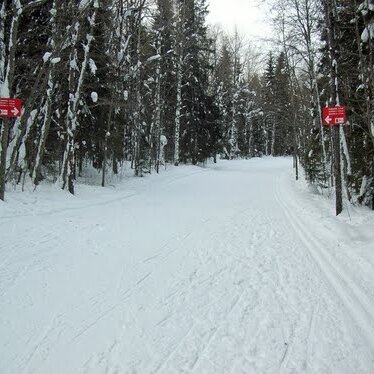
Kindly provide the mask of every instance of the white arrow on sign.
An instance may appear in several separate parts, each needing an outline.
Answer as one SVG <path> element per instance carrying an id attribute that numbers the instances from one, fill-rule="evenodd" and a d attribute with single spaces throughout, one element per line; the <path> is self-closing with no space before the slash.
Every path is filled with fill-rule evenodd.
<path id="1" fill-rule="evenodd" d="M 16 107 L 12 109 L 11 111 L 15 117 L 16 116 L 19 114 L 19 111 Z"/>
<path id="2" fill-rule="evenodd" d="M 8 110 L 6 109 L 0 109 L 0 115 L 5 116 L 9 115 L 8 114 Z"/>
<path id="3" fill-rule="evenodd" d="M 325 119 L 325 120 L 329 125 L 331 121 L 331 117 L 329 116 L 328 115 Z"/>

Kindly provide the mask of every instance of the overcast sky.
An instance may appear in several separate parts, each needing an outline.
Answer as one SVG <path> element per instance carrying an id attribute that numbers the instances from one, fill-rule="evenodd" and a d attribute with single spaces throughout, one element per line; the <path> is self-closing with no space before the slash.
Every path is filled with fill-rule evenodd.
<path id="1" fill-rule="evenodd" d="M 219 24 L 227 31 L 233 33 L 236 25 L 240 33 L 246 36 L 249 40 L 256 41 L 270 35 L 270 27 L 266 22 L 267 12 L 263 4 L 263 1 L 257 0 L 208 0 L 210 13 L 208 16 L 207 21 L 211 24 Z"/>

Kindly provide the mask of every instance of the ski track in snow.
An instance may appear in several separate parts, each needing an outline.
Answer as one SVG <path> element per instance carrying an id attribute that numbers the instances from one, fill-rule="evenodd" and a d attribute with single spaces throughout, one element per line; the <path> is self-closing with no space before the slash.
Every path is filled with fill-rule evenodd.
<path id="1" fill-rule="evenodd" d="M 282 207 L 290 224 L 293 228 L 311 254 L 313 258 L 324 274 L 330 284 L 345 305 L 348 311 L 362 330 L 366 337 L 368 342 L 374 352 L 374 336 L 372 333 L 374 330 L 374 302 L 367 297 L 353 279 L 342 269 L 338 263 L 334 262 L 325 249 L 325 245 L 321 243 L 308 232 L 307 225 L 302 223 L 302 216 L 297 217 L 287 205 L 280 197 L 279 190 L 276 196 L 278 202 Z"/>
<path id="2" fill-rule="evenodd" d="M 96 200 L 54 201 L 53 209 L 45 206 L 28 213 L 14 202 L 14 210 L 8 207 L 5 214 L 0 210 L 1 232 L 0 258 L 0 374 L 39 373 L 173 374 L 177 373 L 214 374 L 303 373 L 374 373 L 374 273 L 370 273 L 374 260 L 374 252 L 368 250 L 374 223 L 359 235 L 349 223 L 329 217 L 321 201 L 321 211 L 315 208 L 312 195 L 295 189 L 290 170 L 291 159 L 266 159 L 224 162 L 206 168 L 180 167 L 142 183 L 133 192 L 115 191 Z"/>

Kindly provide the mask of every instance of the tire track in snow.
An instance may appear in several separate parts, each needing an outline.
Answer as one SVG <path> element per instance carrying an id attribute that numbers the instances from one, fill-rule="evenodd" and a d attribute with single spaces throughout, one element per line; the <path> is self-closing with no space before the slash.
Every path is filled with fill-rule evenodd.
<path id="1" fill-rule="evenodd" d="M 209 325 L 205 319 L 199 320 L 195 317 L 190 327 L 180 341 L 167 355 L 151 374 L 163 373 L 167 369 L 171 369 L 168 365 L 174 358 L 180 350 L 182 353 L 182 360 L 178 360 L 170 364 L 178 365 L 181 361 L 186 363 L 192 355 L 193 359 L 188 364 L 188 369 L 184 369 L 183 372 L 193 373 L 197 372 L 200 361 L 205 355 L 206 352 L 222 327 L 228 320 L 231 314 L 236 310 L 242 299 L 245 291 L 243 291 L 234 297 L 228 309 L 223 316 L 221 316 L 219 321 L 215 320 L 212 326 L 208 327 Z M 195 345 L 198 349 L 192 352 L 188 349 L 191 345 Z M 176 370 L 172 371 L 166 371 L 168 372 L 181 372 Z M 190 345 L 188 339 L 192 339 Z M 183 349 L 187 343 L 187 349 Z M 197 340 L 200 344 L 196 344 Z"/>
<path id="2" fill-rule="evenodd" d="M 175 348 L 171 350 L 161 362 L 152 373 L 153 374 L 159 373 L 161 369 L 164 370 L 172 358 L 174 357 L 185 342 L 191 335 L 196 326 L 198 326 L 198 319 L 195 317 L 193 317 L 193 321 L 190 327 Z M 196 285 L 200 286 L 207 282 L 220 276 L 224 274 L 230 269 L 224 268 L 220 269 L 207 277 L 203 279 L 198 279 L 191 282 L 188 286 L 183 289 L 183 293 L 186 299 L 188 294 Z M 212 331 L 213 330 L 208 339 L 208 341 L 211 341 L 217 331 L 217 327 L 213 327 Z M 168 320 L 170 316 L 166 317 L 168 318 L 164 318 L 156 324 L 156 326 L 161 325 L 164 321 Z M 216 303 L 212 302 L 213 303 L 205 305 L 206 307 L 210 308 Z M 196 365 L 199 358 L 192 364 L 192 366 Z M 234 304 L 235 304 L 239 301 L 237 297 Z M 171 298 L 167 295 L 167 299 Z M 232 305 L 232 308 L 236 305 Z M 192 310 L 190 314 L 193 314 Z"/>
<path id="3" fill-rule="evenodd" d="M 219 322 L 218 326 L 214 327 L 214 328 L 203 347 L 200 350 L 198 355 L 195 360 L 190 367 L 191 372 L 193 373 L 197 367 L 197 365 L 201 359 L 202 357 L 209 348 L 210 345 L 214 338 L 215 337 L 222 326 L 223 323 L 227 322 L 227 321 L 230 316 L 234 311 L 235 310 L 242 299 L 244 294 L 243 290 L 234 300 L 231 304 L 230 307 L 228 311 L 223 318 L 223 320 Z"/>
<path id="4" fill-rule="evenodd" d="M 195 321 L 194 321 L 185 333 L 183 337 L 177 345 L 171 350 L 169 352 L 162 360 L 156 368 L 156 369 L 151 372 L 153 374 L 161 373 L 161 370 L 165 369 L 165 368 L 169 361 L 182 345 L 189 336 L 195 325 Z"/>
<path id="5" fill-rule="evenodd" d="M 38 364 L 38 368 L 44 362 L 49 353 L 50 348 L 48 344 L 47 345 L 46 352 L 41 352 L 44 344 L 54 340 L 53 339 L 58 333 L 61 324 L 60 315 L 56 315 L 51 318 L 50 322 L 46 324 L 42 331 L 36 339 L 32 339 L 33 343 L 32 342 L 33 346 L 28 355 L 24 358 L 24 362 L 22 363 L 23 367 L 21 372 L 25 374 L 30 373 L 30 367 L 35 356 L 39 353 L 42 357 Z"/>
<path id="6" fill-rule="evenodd" d="M 73 341 L 77 339 L 84 334 L 93 327 L 100 321 L 106 317 L 117 309 L 123 306 L 124 301 L 131 297 L 131 293 L 145 282 L 152 274 L 152 272 L 149 272 L 136 281 L 134 285 L 126 290 L 123 294 L 119 294 L 118 285 L 117 286 L 116 293 L 119 297 L 114 304 L 106 308 L 102 311 L 96 315 L 94 317 L 91 321 L 80 329 L 73 337 L 71 341 Z M 122 282 L 122 280 L 119 281 Z"/>
<path id="7" fill-rule="evenodd" d="M 280 189 L 280 177 L 278 177 L 276 182 L 275 197 L 277 202 L 283 210 L 290 225 L 295 232 L 297 236 L 304 245 L 328 282 L 342 302 L 349 313 L 360 329 L 367 342 L 370 344 L 372 350 L 374 351 L 374 303 L 367 298 L 362 292 L 357 285 L 341 267 L 337 262 L 333 260 L 324 247 L 313 235 L 308 232 L 300 216 L 296 217 L 295 213 L 288 207 L 286 202 L 282 199 Z"/>
<path id="8" fill-rule="evenodd" d="M 310 319 L 309 327 L 306 342 L 307 346 L 306 350 L 305 369 L 307 371 L 308 371 L 308 367 L 309 357 L 312 356 L 313 352 L 311 352 L 313 348 L 311 344 L 312 339 L 314 344 L 314 340 L 312 337 L 314 333 L 316 326 L 316 319 L 319 312 L 320 304 L 318 303 L 317 305 L 313 307 L 312 313 Z"/>
<path id="9" fill-rule="evenodd" d="M 224 243 L 221 242 L 222 235 L 212 240 L 218 243 L 213 246 L 215 250 L 214 254 L 207 254 L 210 260 L 216 265 L 229 261 L 230 266 L 226 265 L 204 278 L 200 277 L 191 284 L 192 288 L 196 283 L 199 287 L 208 282 L 211 284 L 211 292 L 214 293 L 221 289 L 224 284 L 230 284 L 241 289 L 237 297 L 229 303 L 228 308 L 224 316 L 216 309 L 225 296 L 230 294 L 230 288 L 225 287 L 224 293 L 220 297 L 210 304 L 205 306 L 204 311 L 204 315 L 210 311 L 213 313 L 212 320 L 209 322 L 214 324 L 202 335 L 197 332 L 190 336 L 196 335 L 189 345 L 185 341 L 186 349 L 178 348 L 182 352 L 175 351 L 172 358 L 174 366 L 174 372 L 181 372 L 177 367 L 182 370 L 179 365 L 184 363 L 183 370 L 191 373 L 198 372 L 203 359 L 215 366 L 211 360 L 209 351 L 214 341 L 218 339 L 219 332 L 230 327 L 233 323 L 230 319 L 231 314 L 238 314 L 234 318 L 237 322 L 239 318 L 244 325 L 246 320 L 243 315 L 247 312 L 247 306 L 238 308 L 243 298 L 244 293 L 247 293 L 247 288 L 241 284 L 247 281 L 247 276 L 244 280 L 241 276 L 252 269 L 246 262 L 250 262 L 250 257 L 240 257 L 240 253 L 246 245 L 241 246 L 235 242 L 238 238 L 237 234 L 252 225 L 246 224 L 237 225 L 238 221 L 243 215 L 248 217 L 246 213 L 249 209 L 237 209 L 229 217 L 225 217 L 224 220 L 218 219 L 220 233 L 225 232 L 230 239 Z M 256 325 L 258 329 L 251 329 L 246 332 L 244 340 L 248 341 L 248 337 L 252 336 L 251 343 L 255 343 L 254 333 L 257 334 L 260 325 Z M 246 238 L 245 242 L 254 240 L 257 242 L 256 238 L 262 240 L 263 233 L 254 232 L 251 239 Z M 236 354 L 231 358 L 229 367 L 233 369 L 237 359 Z M 199 349 L 195 350 L 188 349 L 191 345 Z M 236 274 L 233 280 L 228 274 Z M 207 261 L 201 261 L 203 266 Z M 240 309 L 240 313 L 235 313 L 238 309 Z M 200 342 L 196 347 L 196 341 Z M 202 326 L 207 325 L 206 321 Z M 238 275 L 240 279 L 236 279 Z M 174 356 L 178 354 L 178 358 Z"/>
<path id="10" fill-rule="evenodd" d="M 227 311 L 223 317 L 214 311 L 213 326 L 209 327 L 201 338 L 199 331 L 205 329 L 207 322 L 201 323 L 197 322 L 199 318 L 194 317 L 193 326 L 189 329 L 187 333 L 174 349 L 163 360 L 152 373 L 157 373 L 162 372 L 167 368 L 169 364 L 177 364 L 181 362 L 189 362 L 188 367 L 188 372 L 194 372 L 198 366 L 201 359 L 209 348 L 212 342 L 222 326 L 228 319 L 240 302 L 244 292 L 243 289 L 231 302 Z M 212 287 L 219 285 L 225 284 L 227 280 L 227 274 L 233 271 L 232 267 L 226 265 L 220 266 L 209 275 L 201 276 L 195 278 L 198 267 L 193 273 L 194 277 L 190 281 L 187 287 L 183 287 L 183 292 L 184 298 L 188 298 L 188 296 L 197 286 L 199 290 L 203 286 L 208 287 L 210 283 Z M 213 255 L 208 253 L 208 259 L 203 259 L 198 251 L 196 259 L 204 268 L 210 260 L 217 264 L 222 264 L 218 259 L 225 255 L 225 250 L 217 256 L 217 251 Z M 196 352 L 182 349 L 183 345 L 191 346 L 186 342 L 190 339 L 196 343 L 196 338 L 200 343 L 199 348 Z M 216 298 L 214 301 L 205 305 L 206 312 L 210 310 L 215 311 L 217 304 Z M 183 358 L 176 360 L 175 356 L 180 353 Z M 169 318 L 163 318 L 157 325 L 161 324 Z M 199 227 L 197 231 L 205 231 L 204 227 Z M 238 263 L 232 257 L 232 265 Z M 183 240 L 190 236 L 186 235 Z M 230 219 L 230 226 L 233 224 Z M 178 294 L 182 291 L 179 288 Z M 191 253 L 189 255 L 196 256 Z"/>

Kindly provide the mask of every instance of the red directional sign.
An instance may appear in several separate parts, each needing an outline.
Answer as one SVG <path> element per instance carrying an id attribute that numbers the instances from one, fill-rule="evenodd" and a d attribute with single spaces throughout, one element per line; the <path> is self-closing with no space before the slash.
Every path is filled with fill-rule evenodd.
<path id="1" fill-rule="evenodd" d="M 19 117 L 21 114 L 22 105 L 22 101 L 20 99 L 6 98 L 0 98 L 0 117 Z"/>
<path id="2" fill-rule="evenodd" d="M 328 126 L 341 125 L 345 124 L 347 121 L 346 111 L 346 107 L 344 106 L 337 106 L 333 107 L 324 107 L 323 110 L 322 114 L 323 124 Z"/>

